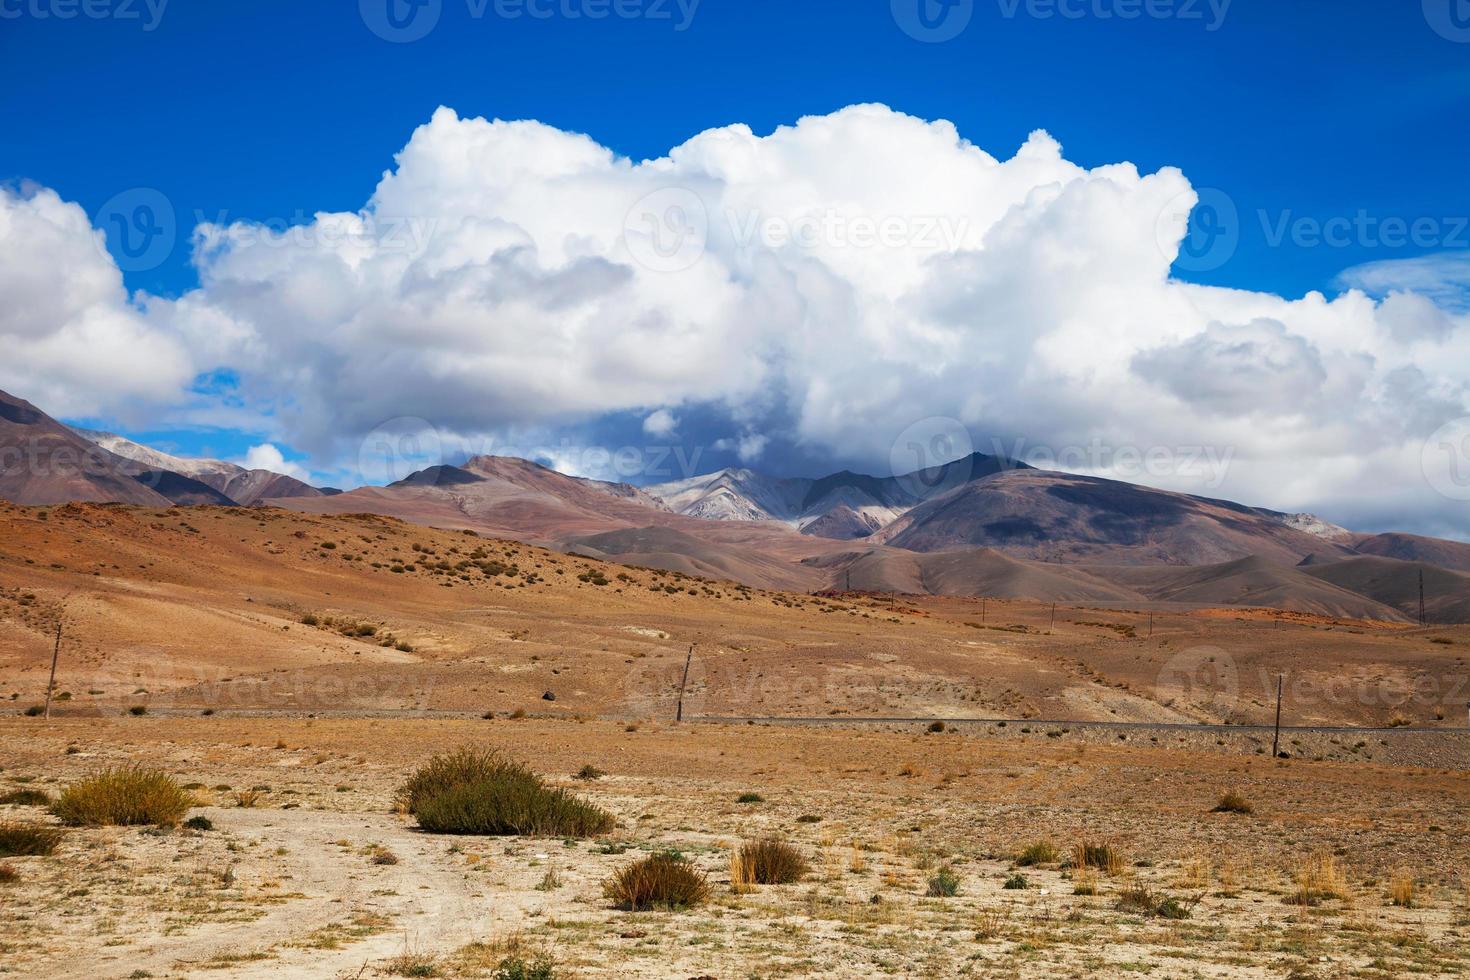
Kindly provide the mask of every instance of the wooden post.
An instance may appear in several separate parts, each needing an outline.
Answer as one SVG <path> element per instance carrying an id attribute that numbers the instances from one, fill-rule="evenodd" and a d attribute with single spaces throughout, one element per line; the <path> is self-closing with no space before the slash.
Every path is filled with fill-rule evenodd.
<path id="1" fill-rule="evenodd" d="M 682 722 L 684 697 L 695 644 L 691 644 L 687 656 L 680 688 L 676 712 L 676 723 Z"/>
<path id="2" fill-rule="evenodd" d="M 1051 605 L 1050 624 L 1053 628 L 1055 624 L 1056 612 L 1056 604 L 1054 601 Z"/>
<path id="3" fill-rule="evenodd" d="M 44 719 L 49 720 L 52 699 L 55 687 L 55 679 L 59 657 L 59 650 L 63 632 L 66 605 L 71 596 L 72 592 L 68 592 L 62 599 L 57 615 L 56 631 L 49 677 L 46 691 L 44 711 Z"/>
<path id="4" fill-rule="evenodd" d="M 46 720 L 50 719 L 51 704 L 55 685 L 55 679 L 63 630 L 62 612 L 59 612 L 56 627 L 54 647 L 45 699 L 44 716 Z"/>
<path id="5" fill-rule="evenodd" d="M 1274 758 L 1279 757 L 1279 740 L 1281 720 L 1282 691 L 1283 685 L 1284 675 L 1278 675 L 1278 686 L 1272 756 Z"/>
<path id="6" fill-rule="evenodd" d="M 1149 616 L 1149 632 L 1148 634 L 1150 638 L 1153 636 L 1154 628 L 1154 615 L 1152 611 L 1150 611 Z"/>

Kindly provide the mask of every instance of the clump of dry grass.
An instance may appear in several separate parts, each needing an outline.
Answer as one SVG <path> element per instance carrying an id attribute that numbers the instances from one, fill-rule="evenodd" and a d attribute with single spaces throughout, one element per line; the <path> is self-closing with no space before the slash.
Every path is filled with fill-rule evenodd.
<path id="1" fill-rule="evenodd" d="M 406 950 L 384 962 L 382 970 L 389 975 L 413 978 L 430 978 L 442 976 L 443 972 L 437 956 L 419 951 Z"/>
<path id="2" fill-rule="evenodd" d="M 1416 883 L 1412 875 L 1401 871 L 1395 873 L 1391 879 L 1389 889 L 1389 895 L 1391 903 L 1394 907 L 1413 908 L 1417 905 Z"/>
<path id="3" fill-rule="evenodd" d="M 1092 896 L 1098 893 L 1099 876 L 1096 869 L 1083 866 L 1078 866 L 1073 873 L 1073 894 L 1081 896 Z"/>
<path id="4" fill-rule="evenodd" d="M 19 881 L 21 876 L 17 870 L 12 865 L 6 864 L 0 864 L 0 884 L 12 884 Z"/>
<path id="5" fill-rule="evenodd" d="M 759 841 L 746 842 L 741 848 L 737 856 L 744 870 L 754 884 L 771 885 L 791 884 L 798 881 L 810 872 L 810 863 L 798 849 L 784 842 L 772 838 Z"/>
<path id="6" fill-rule="evenodd" d="M 16 822 L 0 822 L 0 857 L 31 856 L 42 856 L 52 854 L 63 839 L 64 833 L 56 828 Z"/>
<path id="7" fill-rule="evenodd" d="M 70 785 L 51 806 L 51 811 L 64 824 L 76 826 L 123 826 L 142 825 L 175 826 L 194 804 L 192 797 L 171 777 L 160 770 L 135 767 L 105 770 Z"/>
<path id="8" fill-rule="evenodd" d="M 732 893 L 738 895 L 748 894 L 755 891 L 756 882 L 753 867 L 746 863 L 741 850 L 737 849 L 730 855 L 729 866 L 731 889 Z"/>
<path id="9" fill-rule="evenodd" d="M 1240 793 L 1233 791 L 1227 791 L 1221 796 L 1219 801 L 1210 812 L 1217 813 L 1226 813 L 1248 815 L 1254 813 L 1252 804 Z"/>
<path id="10" fill-rule="evenodd" d="M 237 806 L 241 808 L 254 808 L 260 804 L 265 795 L 259 791 L 253 789 L 234 792 L 233 797 Z"/>
<path id="11" fill-rule="evenodd" d="M 1291 903 L 1306 906 L 1315 906 L 1327 899 L 1345 899 L 1348 895 L 1348 884 L 1344 873 L 1333 854 L 1319 850 L 1298 863 L 1293 874 L 1297 888 L 1286 900 Z"/>
<path id="12" fill-rule="evenodd" d="M 710 892 L 707 878 L 692 862 L 676 854 L 655 854 L 629 864 L 617 870 L 603 885 L 604 894 L 615 907 L 627 911 L 658 909 L 677 911 L 693 907 L 706 901 Z"/>
<path id="13" fill-rule="evenodd" d="M 1131 912 L 1175 920 L 1189 919 L 1196 901 L 1188 902 L 1152 891 L 1148 886 L 1140 883 L 1130 886 L 1120 893 L 1117 906 L 1120 911 Z"/>
<path id="14" fill-rule="evenodd" d="M 1037 841 L 1029 844 L 1019 853 L 1015 860 L 1016 866 L 1025 867 L 1057 863 L 1059 856 L 1057 848 L 1049 841 Z"/>
<path id="15" fill-rule="evenodd" d="M 1072 862 L 1075 869 L 1091 868 L 1112 876 L 1122 874 L 1126 869 L 1127 863 L 1121 851 L 1111 843 L 1082 840 L 1074 845 Z"/>
<path id="16" fill-rule="evenodd" d="M 416 815 L 420 828 L 433 833 L 451 833 L 577 837 L 594 836 L 612 830 L 616 822 L 612 815 L 563 789 L 550 787 L 524 765 L 503 758 L 495 751 L 467 747 L 431 758 L 406 781 L 396 795 L 396 809 Z"/>

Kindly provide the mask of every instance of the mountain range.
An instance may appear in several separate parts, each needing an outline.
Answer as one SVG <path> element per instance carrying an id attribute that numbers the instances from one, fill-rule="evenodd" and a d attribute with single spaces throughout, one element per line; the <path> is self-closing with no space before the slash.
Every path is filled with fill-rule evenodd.
<path id="1" fill-rule="evenodd" d="M 1039 469 L 1011 459 L 977 454 L 913 473 L 879 477 L 845 471 L 816 479 L 770 477 L 749 469 L 732 469 L 647 487 L 572 477 L 524 459 L 488 456 L 427 468 L 391 485 L 337 492 L 265 470 L 169 455 L 110 433 L 67 427 L 28 403 L 0 392 L 0 497 L 25 505 L 86 501 L 161 507 L 177 505 L 267 505 L 321 514 L 369 513 L 544 545 L 567 552 L 765 587 L 804 591 L 832 589 L 1130 604 L 1154 602 L 1272 607 L 1328 616 L 1406 621 L 1417 618 L 1420 574 L 1426 585 L 1426 611 L 1434 621 L 1470 620 L 1470 544 L 1399 533 L 1358 534 L 1316 518 L 1092 477 Z"/>

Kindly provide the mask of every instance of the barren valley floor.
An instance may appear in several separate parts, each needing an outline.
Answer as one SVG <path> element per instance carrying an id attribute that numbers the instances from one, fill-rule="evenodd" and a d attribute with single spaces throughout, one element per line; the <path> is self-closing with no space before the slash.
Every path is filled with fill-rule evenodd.
<path id="1" fill-rule="evenodd" d="M 499 976 L 508 957 L 550 956 L 556 977 L 1438 977 L 1470 971 L 1470 737 L 1463 730 L 1466 631 L 1232 608 L 1116 607 L 769 591 L 617 565 L 370 516 L 311 517 L 264 508 L 0 507 L 0 692 L 13 707 L 0 721 L 0 796 L 32 790 L 49 795 L 109 766 L 156 766 L 186 785 L 212 828 L 72 827 L 53 854 L 2 858 L 15 879 L 0 884 L 0 972 L 33 977 Z M 392 808 L 395 788 L 430 755 L 465 744 L 495 748 L 614 814 L 613 832 L 575 839 L 429 835 Z M 711 901 L 681 912 L 618 912 L 603 895 L 602 881 L 634 858 L 674 849 L 709 874 Z M 799 847 L 814 869 L 797 884 L 734 888 L 729 855 L 741 842 L 775 837 Z M 1385 729 L 1284 733 L 1281 760 L 1270 755 L 1269 723 L 1281 674 L 1287 724 Z M 43 699 L 60 615 L 63 628 L 52 720 L 26 715 Z M 0 823 L 55 825 L 45 808 L 17 800 L 0 806 Z M 857 724 L 873 716 L 1013 719 L 1005 724 Z M 1084 843 L 1113 849 L 1107 871 L 1080 870 L 1072 854 Z M 712 715 L 814 718 L 802 725 L 697 722 Z M 1232 791 L 1252 813 L 1211 812 Z M 930 894 L 946 869 L 955 894 Z M 687 721 L 672 722 L 682 684 Z M 1229 724 L 1205 731 L 1163 725 Z"/>

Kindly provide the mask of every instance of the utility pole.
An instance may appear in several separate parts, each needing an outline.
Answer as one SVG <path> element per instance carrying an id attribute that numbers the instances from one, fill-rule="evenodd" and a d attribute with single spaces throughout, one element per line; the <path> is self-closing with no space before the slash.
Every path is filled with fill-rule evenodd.
<path id="1" fill-rule="evenodd" d="M 1419 596 L 1419 623 L 1422 628 L 1427 626 L 1427 618 L 1425 605 L 1424 588 L 1424 575 L 1422 567 L 1418 574 Z"/>
<path id="2" fill-rule="evenodd" d="M 1153 636 L 1154 628 L 1154 615 L 1152 611 L 1150 611 L 1149 616 L 1149 630 L 1148 634 L 1150 638 Z"/>
<path id="3" fill-rule="evenodd" d="M 1055 624 L 1056 612 L 1056 604 L 1054 601 L 1051 605 L 1050 624 L 1053 628 Z"/>
<path id="4" fill-rule="evenodd" d="M 676 712 L 676 723 L 682 722 L 684 697 L 688 679 L 695 644 L 691 644 L 687 655 L 681 682 Z"/>
<path id="5" fill-rule="evenodd" d="M 71 593 L 69 592 L 63 599 L 57 614 L 56 631 L 49 677 L 45 696 L 44 719 L 49 721 L 52 700 L 55 687 L 55 679 L 59 657 L 59 651 L 63 632 L 65 608 Z"/>
<path id="6" fill-rule="evenodd" d="M 1272 756 L 1274 758 L 1279 757 L 1279 741 L 1281 721 L 1281 716 L 1282 694 L 1284 675 L 1278 675 L 1278 686 Z"/>
<path id="7" fill-rule="evenodd" d="M 981 620 L 982 624 L 986 622 L 986 606 L 987 600 L 982 596 L 981 616 Z"/>

